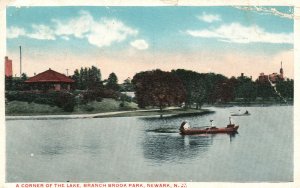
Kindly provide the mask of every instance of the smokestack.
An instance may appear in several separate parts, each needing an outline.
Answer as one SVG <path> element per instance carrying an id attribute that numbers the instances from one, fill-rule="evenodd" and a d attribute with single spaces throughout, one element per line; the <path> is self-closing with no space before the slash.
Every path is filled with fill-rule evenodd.
<path id="1" fill-rule="evenodd" d="M 20 50 L 20 77 L 21 79 L 22 71 L 22 51 L 21 46 L 19 46 Z"/>

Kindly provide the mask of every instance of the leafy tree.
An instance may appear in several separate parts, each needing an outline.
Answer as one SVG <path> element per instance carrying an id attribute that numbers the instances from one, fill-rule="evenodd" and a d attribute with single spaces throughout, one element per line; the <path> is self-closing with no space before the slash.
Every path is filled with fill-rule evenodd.
<path id="1" fill-rule="evenodd" d="M 90 68 L 84 67 L 86 68 L 81 67 L 80 71 L 77 69 L 75 70 L 73 75 L 72 78 L 75 82 L 75 86 L 77 89 L 84 90 L 88 89 L 92 90 L 96 90 L 102 87 L 101 76 L 101 71 L 97 67 L 93 66 Z"/>
<path id="2" fill-rule="evenodd" d="M 94 66 L 92 66 L 92 67 L 88 69 L 87 74 L 87 87 L 90 89 L 96 89 L 100 87 L 101 83 L 101 74 L 99 69 L 98 69 Z"/>
<path id="3" fill-rule="evenodd" d="M 106 87 L 107 89 L 111 89 L 115 91 L 119 90 L 118 79 L 115 73 L 111 73 L 108 78 L 106 82 Z"/>
<path id="4" fill-rule="evenodd" d="M 271 96 L 272 98 L 274 95 L 274 90 L 269 82 L 262 82 L 258 81 L 256 82 L 257 88 L 257 96 L 263 98 L 263 100 L 269 100 Z"/>
<path id="5" fill-rule="evenodd" d="M 159 70 L 152 70 L 154 71 L 149 71 L 137 73 L 133 78 L 132 82 L 134 85 L 135 90 L 135 94 L 139 107 L 144 108 L 147 106 L 156 106 L 160 108 L 161 111 L 165 106 L 178 105 L 185 101 L 185 90 L 183 85 L 180 79 L 172 73 Z"/>
<path id="6" fill-rule="evenodd" d="M 206 73 L 208 74 L 204 74 L 204 82 L 206 90 L 206 99 L 205 101 L 212 104 L 216 102 L 221 97 L 222 99 L 222 89 L 221 85 L 227 81 L 229 79 L 224 76 L 225 75 L 210 73 Z M 224 87 L 223 89 L 225 89 Z"/>
<path id="7" fill-rule="evenodd" d="M 6 91 L 11 90 L 13 90 L 13 83 L 14 85 L 13 80 L 12 76 L 7 77 L 9 76 L 5 76 L 5 89 Z"/>
<path id="8" fill-rule="evenodd" d="M 193 105 L 192 104 L 196 103 L 196 109 L 197 109 L 202 106 L 205 100 L 206 96 L 206 89 L 204 83 L 203 77 L 204 75 L 193 71 L 181 69 L 176 69 L 178 70 L 172 70 L 172 73 L 179 77 L 181 80 L 185 89 L 186 93 L 185 107 L 187 108 L 188 106 L 189 108 Z"/>
<path id="9" fill-rule="evenodd" d="M 22 73 L 21 78 L 22 83 L 23 82 L 27 80 L 28 78 L 27 74 L 26 73 Z"/>
<path id="10" fill-rule="evenodd" d="M 234 88 L 229 81 L 224 81 L 226 82 L 219 82 L 216 87 L 215 89 L 215 93 L 214 95 L 216 100 L 218 100 L 223 103 L 229 102 L 233 100 L 234 98 Z"/>
<path id="11" fill-rule="evenodd" d="M 133 91 L 133 83 L 132 85 L 131 80 L 128 76 L 128 78 L 124 80 L 124 81 L 121 85 L 120 91 L 124 91 L 128 92 Z"/>
<path id="12" fill-rule="evenodd" d="M 294 98 L 294 80 L 292 79 L 286 79 L 288 80 L 278 82 L 276 85 L 276 88 L 280 95 L 285 98 L 292 99 Z"/>
<path id="13" fill-rule="evenodd" d="M 75 88 L 80 89 L 81 89 L 82 80 L 80 78 L 80 74 L 77 68 L 74 72 L 74 73 L 72 77 L 72 78 L 75 82 Z"/>
<path id="14" fill-rule="evenodd" d="M 235 86 L 235 96 L 244 100 L 244 102 L 249 102 L 255 100 L 257 96 L 257 87 L 255 83 L 250 79 L 252 78 L 246 77 L 238 77 L 237 82 Z"/>

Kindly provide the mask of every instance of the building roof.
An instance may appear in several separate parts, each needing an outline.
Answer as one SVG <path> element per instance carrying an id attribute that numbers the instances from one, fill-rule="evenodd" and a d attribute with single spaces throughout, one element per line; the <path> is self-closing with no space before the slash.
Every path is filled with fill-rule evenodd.
<path id="1" fill-rule="evenodd" d="M 69 83 L 73 83 L 74 81 L 74 80 L 68 77 L 63 74 L 57 72 L 50 69 L 46 71 L 45 71 L 34 76 L 25 81 L 27 83 L 39 83 L 48 82 Z"/>

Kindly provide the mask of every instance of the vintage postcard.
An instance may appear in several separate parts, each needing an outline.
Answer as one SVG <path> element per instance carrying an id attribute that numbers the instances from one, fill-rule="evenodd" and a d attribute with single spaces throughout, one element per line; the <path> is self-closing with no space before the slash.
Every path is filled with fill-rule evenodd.
<path id="1" fill-rule="evenodd" d="M 10 2 L 1 9 L 4 22 L 4 46 L 2 59 L 3 105 L 3 130 L 4 163 L 3 187 L 79 187 L 83 188 L 104 187 L 178 187 L 231 186 L 234 182 L 238 186 L 247 186 L 247 182 L 256 185 L 297 187 L 297 162 L 295 158 L 299 152 L 295 147 L 297 118 L 293 116 L 297 110 L 296 87 L 297 63 L 296 54 L 297 9 L 295 4 L 226 4 L 182 4 L 172 1 L 160 1 L 153 4 L 132 3 L 74 4 L 67 3 L 53 4 Z"/>

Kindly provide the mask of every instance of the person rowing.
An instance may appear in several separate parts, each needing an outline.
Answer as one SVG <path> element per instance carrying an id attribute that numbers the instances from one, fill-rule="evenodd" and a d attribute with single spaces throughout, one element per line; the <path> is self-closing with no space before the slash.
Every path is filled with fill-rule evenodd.
<path id="1" fill-rule="evenodd" d="M 187 120 L 185 120 L 181 123 L 180 130 L 184 129 L 182 130 L 186 130 L 190 128 L 190 126 Z"/>

